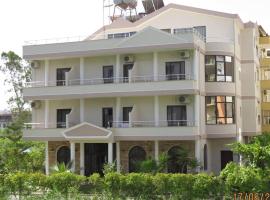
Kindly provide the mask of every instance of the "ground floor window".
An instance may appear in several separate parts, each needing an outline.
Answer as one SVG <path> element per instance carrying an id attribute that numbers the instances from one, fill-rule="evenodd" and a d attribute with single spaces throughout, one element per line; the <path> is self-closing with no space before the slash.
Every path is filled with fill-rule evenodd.
<path id="1" fill-rule="evenodd" d="M 145 150 L 141 147 L 140 146 L 136 146 L 132 148 L 129 152 L 129 172 L 137 172 L 139 171 L 138 167 L 139 163 L 145 160 L 146 158 L 146 154 Z"/>
<path id="2" fill-rule="evenodd" d="M 168 152 L 168 160 L 167 167 L 168 173 L 187 173 L 187 158 L 186 151 L 182 148 L 179 146 L 173 146 Z"/>
<path id="3" fill-rule="evenodd" d="M 60 163 L 64 163 L 66 166 L 70 161 L 70 148 L 67 146 L 63 146 L 59 148 L 57 152 L 57 162 Z"/>
<path id="4" fill-rule="evenodd" d="M 207 165 L 208 158 L 207 151 L 207 146 L 205 143 L 204 147 L 203 152 L 204 150 L 204 170 L 207 170 L 208 166 Z"/>
<path id="5" fill-rule="evenodd" d="M 233 152 L 229 150 L 222 150 L 221 153 L 221 170 L 225 168 L 228 163 L 233 161 Z"/>

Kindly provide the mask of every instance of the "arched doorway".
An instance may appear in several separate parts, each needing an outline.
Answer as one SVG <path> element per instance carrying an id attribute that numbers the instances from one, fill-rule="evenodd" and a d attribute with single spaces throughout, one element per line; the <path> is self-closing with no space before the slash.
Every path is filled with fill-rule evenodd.
<path id="1" fill-rule="evenodd" d="M 59 148 L 57 152 L 57 162 L 60 163 L 64 163 L 66 166 L 70 161 L 70 148 L 67 146 L 63 146 Z"/>
<path id="2" fill-rule="evenodd" d="M 187 164 L 188 156 L 187 151 L 182 148 L 179 146 L 173 146 L 168 152 L 168 160 L 167 167 L 168 173 L 187 173 Z"/>
<path id="3" fill-rule="evenodd" d="M 146 153 L 144 149 L 142 147 L 138 146 L 134 146 L 129 152 L 129 172 L 138 172 L 138 164 L 142 161 L 146 159 Z"/>

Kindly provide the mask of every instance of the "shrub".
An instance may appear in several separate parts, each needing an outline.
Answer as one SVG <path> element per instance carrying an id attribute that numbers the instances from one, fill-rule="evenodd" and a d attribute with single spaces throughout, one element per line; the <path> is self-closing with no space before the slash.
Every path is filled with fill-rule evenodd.
<path id="1" fill-rule="evenodd" d="M 238 165 L 234 163 L 229 163 L 226 167 L 221 173 L 221 177 L 224 181 L 227 194 L 229 195 L 235 192 L 260 192 L 267 191 L 267 187 L 269 187 L 267 183 L 267 179 L 264 177 L 263 172 L 261 169 L 249 167 L 239 166 Z"/>
<path id="2" fill-rule="evenodd" d="M 88 179 L 88 182 L 90 186 L 90 190 L 94 192 L 95 194 L 102 193 L 104 189 L 104 179 L 99 175 L 101 174 L 96 173 L 92 174 Z"/>
<path id="3" fill-rule="evenodd" d="M 47 185 L 49 189 L 54 190 L 66 195 L 68 197 L 69 192 L 72 191 L 74 192 L 74 190 L 77 191 L 81 185 L 85 184 L 86 180 L 86 177 L 82 176 L 67 172 L 62 172 L 64 173 L 57 173 L 53 174 L 47 178 Z"/>

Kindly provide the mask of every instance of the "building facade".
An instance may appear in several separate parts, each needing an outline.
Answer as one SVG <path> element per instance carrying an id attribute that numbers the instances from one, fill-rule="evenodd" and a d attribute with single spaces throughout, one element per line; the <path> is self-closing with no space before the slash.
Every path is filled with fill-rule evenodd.
<path id="1" fill-rule="evenodd" d="M 260 32 L 260 38 L 259 40 L 261 52 L 261 61 L 260 59 L 261 67 L 261 92 L 262 102 L 261 106 L 262 120 L 262 132 L 269 132 L 270 130 L 270 101 L 269 97 L 270 93 L 270 38 L 261 27 Z"/>
<path id="2" fill-rule="evenodd" d="M 24 88 L 24 99 L 32 101 L 32 128 L 24 131 L 24 139 L 29 140 L 46 141 L 46 172 L 49 173 L 49 167 L 59 162 L 73 161 L 72 170 L 81 174 L 88 175 L 94 172 L 101 172 L 102 166 L 105 162 L 116 162 L 118 171 L 131 172 L 135 170 L 135 163 L 149 157 L 157 159 L 162 152 L 172 157 L 180 148 L 188 150 L 190 157 L 196 158 L 202 166 L 199 170 L 217 173 L 230 161 L 238 161 L 238 157 L 231 152 L 227 144 L 237 141 L 245 141 L 248 137 L 260 134 L 261 126 L 259 66 L 259 34 L 257 25 L 253 23 L 243 23 L 238 15 L 212 11 L 173 4 L 170 4 L 132 23 L 121 18 L 102 28 L 83 41 L 59 43 L 27 45 L 23 47 L 23 57 L 30 61 L 33 68 L 33 81 Z M 178 172 L 180 167 L 172 159 L 167 167 L 167 172 Z"/>

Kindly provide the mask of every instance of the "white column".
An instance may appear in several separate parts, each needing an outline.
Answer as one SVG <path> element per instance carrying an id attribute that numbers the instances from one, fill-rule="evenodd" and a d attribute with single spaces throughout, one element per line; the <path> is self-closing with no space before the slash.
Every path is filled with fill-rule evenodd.
<path id="1" fill-rule="evenodd" d="M 116 120 L 114 120 L 118 123 L 114 124 L 118 126 L 120 121 L 121 121 L 120 117 L 121 119 L 121 99 L 122 98 L 118 97 L 116 99 Z"/>
<path id="2" fill-rule="evenodd" d="M 80 59 L 80 84 L 83 85 L 84 81 L 84 59 L 82 56 Z"/>
<path id="3" fill-rule="evenodd" d="M 108 163 L 111 164 L 113 163 L 113 143 L 109 142 L 108 145 Z"/>
<path id="4" fill-rule="evenodd" d="M 72 163 L 71 170 L 71 172 L 75 172 L 75 143 L 74 142 L 70 142 L 70 159 Z"/>
<path id="5" fill-rule="evenodd" d="M 80 99 L 80 123 L 84 122 L 85 120 L 85 99 Z"/>
<path id="6" fill-rule="evenodd" d="M 199 82 L 199 53 L 197 49 L 194 49 L 193 64 L 193 76 L 194 80 L 197 80 L 197 85 Z"/>
<path id="7" fill-rule="evenodd" d="M 200 113 L 201 115 L 200 108 L 200 95 L 196 94 L 198 95 L 194 95 L 194 122 L 195 120 L 194 125 L 199 127 L 200 130 Z"/>
<path id="8" fill-rule="evenodd" d="M 154 96 L 154 112 L 155 126 L 159 126 L 159 97 L 158 96 Z"/>
<path id="9" fill-rule="evenodd" d="M 121 63 L 120 58 L 120 54 L 117 54 L 116 57 L 116 61 L 115 74 L 116 80 L 115 81 L 116 83 L 120 82 L 119 79 L 121 77 L 120 72 L 121 65 L 120 67 Z"/>
<path id="10" fill-rule="evenodd" d="M 44 77 L 45 86 L 48 86 L 49 74 L 49 60 L 45 60 L 45 67 L 44 74 L 45 72 Z"/>
<path id="11" fill-rule="evenodd" d="M 46 141 L 45 144 L 45 171 L 46 175 L 49 175 L 49 152 L 48 141 Z"/>
<path id="12" fill-rule="evenodd" d="M 117 167 L 116 165 L 117 169 L 117 172 L 120 173 L 121 169 L 120 153 L 120 142 L 116 142 L 116 158 L 117 164 L 116 162 Z"/>
<path id="13" fill-rule="evenodd" d="M 159 53 L 155 52 L 153 54 L 153 69 L 154 81 L 158 81 L 158 74 L 159 76 L 158 67 L 158 54 Z"/>
<path id="14" fill-rule="evenodd" d="M 237 139 L 239 143 L 244 143 L 244 138 L 243 137 L 241 128 L 239 128 L 238 133 L 238 138 Z M 239 163 L 241 167 L 243 164 L 243 160 L 242 155 L 239 155 Z"/>
<path id="15" fill-rule="evenodd" d="M 200 139 L 196 139 L 195 142 L 195 157 L 200 164 L 201 161 L 201 143 Z M 197 169 L 198 173 L 200 171 L 200 167 L 198 167 Z"/>
<path id="16" fill-rule="evenodd" d="M 80 175 L 84 175 L 85 173 L 85 156 L 84 147 L 84 143 L 80 143 Z"/>
<path id="17" fill-rule="evenodd" d="M 159 141 L 155 140 L 154 142 L 155 146 L 155 150 L 154 148 L 155 152 L 155 159 L 158 163 L 159 159 Z"/>
<path id="18" fill-rule="evenodd" d="M 44 128 L 49 128 L 49 100 L 45 100 L 45 105 L 44 120 Z"/>

